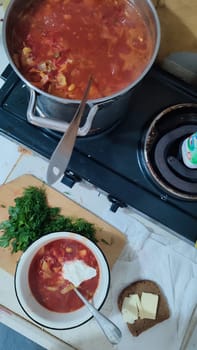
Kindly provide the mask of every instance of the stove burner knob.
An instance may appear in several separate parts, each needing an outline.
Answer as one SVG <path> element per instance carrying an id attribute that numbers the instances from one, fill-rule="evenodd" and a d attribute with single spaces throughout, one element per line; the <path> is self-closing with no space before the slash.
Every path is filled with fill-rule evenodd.
<path id="1" fill-rule="evenodd" d="M 63 183 L 66 185 L 71 188 L 76 184 L 74 183 L 80 182 L 82 180 L 81 177 L 76 174 L 72 171 L 70 170 L 66 170 L 66 171 L 62 180 L 62 184 Z"/>
<path id="2" fill-rule="evenodd" d="M 108 195 L 107 199 L 108 197 L 108 199 L 112 204 L 110 208 L 111 211 L 115 213 L 118 209 L 119 208 L 123 208 L 128 206 L 123 202 L 120 200 L 116 198 L 111 195 Z"/>

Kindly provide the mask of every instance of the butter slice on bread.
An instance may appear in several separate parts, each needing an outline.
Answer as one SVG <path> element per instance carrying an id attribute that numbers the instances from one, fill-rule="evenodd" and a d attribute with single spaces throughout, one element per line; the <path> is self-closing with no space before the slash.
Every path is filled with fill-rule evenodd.
<path id="1" fill-rule="evenodd" d="M 158 295 L 158 303 L 157 310 L 156 319 L 139 319 L 139 318 L 133 323 L 127 323 L 129 330 L 133 336 L 137 336 L 146 330 L 167 319 L 171 316 L 170 315 L 168 304 L 167 301 L 160 288 L 155 282 L 148 280 L 141 280 L 133 283 L 124 288 L 120 294 L 118 298 L 118 306 L 121 313 L 123 302 L 125 297 L 129 297 L 129 295 L 136 294 L 138 294 L 140 299 L 142 294 L 143 293 L 150 293 Z"/>

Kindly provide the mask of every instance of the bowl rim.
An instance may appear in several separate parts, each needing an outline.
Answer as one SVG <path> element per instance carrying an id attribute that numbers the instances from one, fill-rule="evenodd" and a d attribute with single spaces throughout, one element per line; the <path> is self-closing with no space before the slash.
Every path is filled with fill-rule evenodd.
<path id="1" fill-rule="evenodd" d="M 46 323 L 38 321 L 36 318 L 36 313 L 33 313 L 35 316 L 34 318 L 24 305 L 25 300 L 21 300 L 21 293 L 17 290 L 20 289 L 19 282 L 19 278 L 18 273 L 20 274 L 21 265 L 23 266 L 29 255 L 33 252 L 34 252 L 31 259 L 30 258 L 29 267 L 32 260 L 36 253 L 42 245 L 46 245 L 50 242 L 63 238 L 70 238 L 78 240 L 84 244 L 88 243 L 86 244 L 91 251 L 91 246 L 93 249 L 93 253 L 96 257 L 99 264 L 97 253 L 99 254 L 105 266 L 105 269 L 107 273 L 107 284 L 105 287 L 104 298 L 103 296 L 102 300 L 97 308 L 99 310 L 101 309 L 107 298 L 109 291 L 111 279 L 110 272 L 109 264 L 106 257 L 100 247 L 95 243 L 89 239 L 82 235 L 75 233 L 67 231 L 62 231 L 60 232 L 54 232 L 46 234 L 35 241 L 23 252 L 17 263 L 14 275 L 14 288 L 16 297 L 19 304 L 22 309 L 29 318 L 37 324 L 41 326 L 49 329 L 58 330 L 67 330 L 76 328 L 86 323 L 94 317 L 93 315 L 88 316 L 85 320 L 80 321 L 74 325 L 68 326 L 55 326 L 47 325 L 47 321 L 46 319 Z"/>

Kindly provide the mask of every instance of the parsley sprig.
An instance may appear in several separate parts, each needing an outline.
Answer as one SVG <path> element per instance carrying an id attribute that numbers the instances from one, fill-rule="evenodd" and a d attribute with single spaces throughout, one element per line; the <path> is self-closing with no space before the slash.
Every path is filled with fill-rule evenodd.
<path id="1" fill-rule="evenodd" d="M 24 189 L 23 196 L 15 198 L 15 206 L 8 207 L 9 219 L 0 223 L 0 230 L 4 230 L 0 238 L 0 247 L 6 247 L 11 246 L 13 253 L 20 251 L 25 251 L 29 245 L 42 236 L 51 232 L 65 231 L 74 232 L 85 236 L 94 242 L 97 243 L 96 234 L 96 230 L 94 225 L 81 218 L 77 218 L 67 217 L 60 214 L 60 208 L 56 207 L 51 207 L 48 205 L 46 192 L 43 187 L 30 186 Z"/>

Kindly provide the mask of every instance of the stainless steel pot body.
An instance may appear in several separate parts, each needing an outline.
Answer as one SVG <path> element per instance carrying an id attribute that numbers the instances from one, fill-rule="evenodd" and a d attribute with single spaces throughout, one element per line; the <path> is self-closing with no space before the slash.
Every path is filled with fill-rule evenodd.
<path id="1" fill-rule="evenodd" d="M 77 100 L 64 99 L 47 93 L 32 85 L 20 72 L 13 61 L 11 49 L 12 45 L 12 32 L 16 19 L 24 8 L 30 6 L 35 0 L 11 0 L 6 12 L 3 27 L 3 39 L 4 47 L 8 56 L 9 62 L 16 73 L 20 78 L 29 87 L 30 96 L 27 114 L 28 121 L 34 125 L 64 132 L 66 131 L 73 116 L 80 102 Z M 129 106 L 129 99 L 135 87 L 144 77 L 148 73 L 156 58 L 158 52 L 160 41 L 160 26 L 158 17 L 155 8 L 150 0 L 130 0 L 130 2 L 136 6 L 140 12 L 148 26 L 151 34 L 154 46 L 151 58 L 141 75 L 132 83 L 117 93 L 107 97 L 93 100 L 88 100 L 86 110 L 81 122 L 78 132 L 78 136 L 85 136 L 94 133 L 102 132 L 106 129 L 112 127 L 120 121 L 125 115 Z"/>

